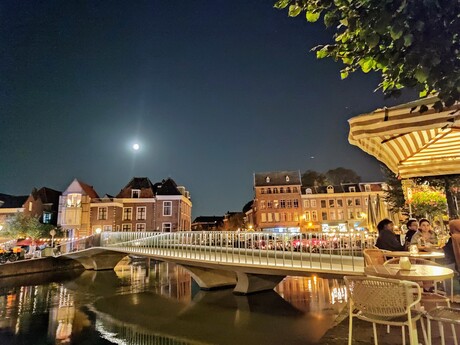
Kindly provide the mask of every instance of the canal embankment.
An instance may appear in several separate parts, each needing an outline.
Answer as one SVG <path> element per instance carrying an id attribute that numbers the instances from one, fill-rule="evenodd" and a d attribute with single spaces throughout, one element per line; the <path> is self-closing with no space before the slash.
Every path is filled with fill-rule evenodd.
<path id="1" fill-rule="evenodd" d="M 30 274 L 34 273 L 51 272 L 59 272 L 63 271 L 79 269 L 83 269 L 83 266 L 78 262 L 74 260 L 70 259 L 50 257 L 45 257 L 43 258 L 37 258 L 24 260 L 20 260 L 15 262 L 11 262 L 0 265 L 0 279 L 7 277 Z"/>

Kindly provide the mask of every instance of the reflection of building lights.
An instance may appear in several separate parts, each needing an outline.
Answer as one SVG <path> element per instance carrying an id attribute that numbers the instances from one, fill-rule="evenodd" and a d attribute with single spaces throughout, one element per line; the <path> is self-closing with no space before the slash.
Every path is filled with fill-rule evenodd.
<path id="1" fill-rule="evenodd" d="M 331 304 L 347 302 L 347 292 L 345 287 L 334 287 L 331 292 Z"/>

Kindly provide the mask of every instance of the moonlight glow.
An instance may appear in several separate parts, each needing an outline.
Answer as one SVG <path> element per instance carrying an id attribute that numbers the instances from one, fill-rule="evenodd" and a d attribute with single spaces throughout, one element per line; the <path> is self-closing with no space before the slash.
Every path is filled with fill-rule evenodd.
<path id="1" fill-rule="evenodd" d="M 136 151 L 140 149 L 140 145 L 136 143 L 134 145 L 133 143 L 132 149 Z"/>

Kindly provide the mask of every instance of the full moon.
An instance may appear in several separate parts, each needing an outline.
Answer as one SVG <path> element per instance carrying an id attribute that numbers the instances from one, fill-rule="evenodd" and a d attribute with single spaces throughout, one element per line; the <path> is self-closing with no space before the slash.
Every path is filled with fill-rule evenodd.
<path id="1" fill-rule="evenodd" d="M 136 143 L 137 144 L 133 144 L 132 149 L 136 151 L 140 149 L 140 145 Z"/>

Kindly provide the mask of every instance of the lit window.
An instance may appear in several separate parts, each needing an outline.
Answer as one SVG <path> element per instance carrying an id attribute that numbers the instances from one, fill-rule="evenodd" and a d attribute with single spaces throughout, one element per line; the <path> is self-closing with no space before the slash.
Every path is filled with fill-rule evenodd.
<path id="1" fill-rule="evenodd" d="M 265 209 L 266 207 L 266 205 L 265 200 L 261 200 L 260 203 L 260 207 L 261 209 Z"/>
<path id="2" fill-rule="evenodd" d="M 144 223 L 137 223 L 136 226 L 136 231 L 145 231 L 146 229 L 146 224 Z"/>
<path id="3" fill-rule="evenodd" d="M 172 214 L 172 202 L 170 201 L 164 201 L 163 204 L 163 216 L 171 216 Z"/>
<path id="4" fill-rule="evenodd" d="M 272 213 L 268 213 L 267 216 L 267 221 L 269 222 L 273 222 L 273 217 Z"/>
<path id="5" fill-rule="evenodd" d="M 306 212 L 305 213 L 305 219 L 306 221 L 310 221 L 311 219 L 310 212 L 308 211 Z"/>
<path id="6" fill-rule="evenodd" d="M 266 183 L 269 183 L 270 182 L 270 178 L 268 175 L 265 180 L 266 180 Z"/>
<path id="7" fill-rule="evenodd" d="M 305 208 L 309 208 L 310 207 L 310 203 L 309 200 L 304 200 L 303 203 L 303 207 Z"/>
<path id="8" fill-rule="evenodd" d="M 288 182 L 290 181 L 290 180 L 289 176 L 286 175 L 285 179 L 287 183 Z"/>
<path id="9" fill-rule="evenodd" d="M 137 207 L 136 210 L 136 220 L 145 220 L 146 218 L 146 207 L 144 206 L 142 207 Z"/>
<path id="10" fill-rule="evenodd" d="M 334 189 L 333 186 L 329 185 L 328 187 L 327 185 L 327 193 L 334 193 Z"/>
<path id="11" fill-rule="evenodd" d="M 131 197 L 134 198 L 140 198 L 140 193 L 141 191 L 137 189 L 133 189 L 131 192 Z"/>
<path id="12" fill-rule="evenodd" d="M 311 206 L 312 208 L 316 208 L 317 207 L 317 203 L 316 200 L 311 200 Z"/>
<path id="13" fill-rule="evenodd" d="M 368 184 L 366 184 L 365 187 L 365 191 L 367 192 L 371 192 L 371 186 Z"/>
<path id="14" fill-rule="evenodd" d="M 98 210 L 98 220 L 107 220 L 107 207 L 99 207 Z"/>
<path id="15" fill-rule="evenodd" d="M 344 214 L 343 210 L 339 209 L 338 211 L 337 209 L 337 219 L 340 220 L 344 220 Z"/>
<path id="16" fill-rule="evenodd" d="M 67 195 L 67 207 L 81 207 L 81 201 L 82 195 L 77 193 L 72 193 Z"/>
<path id="17" fill-rule="evenodd" d="M 318 220 L 317 211 L 312 211 L 312 221 L 316 221 Z"/>
<path id="18" fill-rule="evenodd" d="M 28 207 L 28 211 L 32 211 L 33 203 L 30 201 L 29 200 Z"/>
<path id="19" fill-rule="evenodd" d="M 130 207 L 124 207 L 123 210 L 123 219 L 124 221 L 131 220 L 132 220 L 132 208 Z"/>
<path id="20" fill-rule="evenodd" d="M 308 188 L 305 190 L 306 194 L 312 194 L 312 189 L 310 188 Z"/>
<path id="21" fill-rule="evenodd" d="M 280 220 L 280 214 L 278 213 L 276 213 L 274 214 L 275 218 L 275 222 L 279 222 Z"/>
<path id="22" fill-rule="evenodd" d="M 262 223 L 266 222 L 266 213 L 262 213 L 261 216 L 261 222 L 264 222 Z"/>
<path id="23" fill-rule="evenodd" d="M 52 214 L 47 212 L 44 212 L 43 215 L 43 223 L 46 224 L 50 223 L 51 222 Z"/>

